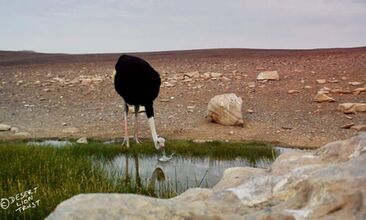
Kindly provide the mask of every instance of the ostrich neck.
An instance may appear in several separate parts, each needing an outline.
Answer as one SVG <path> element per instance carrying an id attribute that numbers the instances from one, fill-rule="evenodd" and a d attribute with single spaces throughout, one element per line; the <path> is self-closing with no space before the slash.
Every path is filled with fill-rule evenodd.
<path id="1" fill-rule="evenodd" d="M 153 140 L 155 145 L 157 144 L 157 141 L 158 137 L 156 131 L 154 117 L 150 117 L 148 120 L 148 121 L 150 128 Z"/>

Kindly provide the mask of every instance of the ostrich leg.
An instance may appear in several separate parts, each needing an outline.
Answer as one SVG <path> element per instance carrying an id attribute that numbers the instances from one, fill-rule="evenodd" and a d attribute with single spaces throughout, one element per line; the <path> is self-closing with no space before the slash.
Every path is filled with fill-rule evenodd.
<path id="1" fill-rule="evenodd" d="M 128 106 L 126 102 L 125 101 L 124 108 L 124 128 L 125 134 L 124 139 L 122 145 L 125 145 L 125 143 L 128 148 L 129 148 L 130 145 L 129 144 L 128 128 Z"/>
<path id="2" fill-rule="evenodd" d="M 139 107 L 141 106 L 137 105 L 135 107 L 134 105 L 135 113 L 135 128 L 134 137 L 137 144 L 141 144 L 141 140 L 140 142 L 138 135 L 139 137 L 139 128 L 138 121 Z"/>
<path id="3" fill-rule="evenodd" d="M 155 124 L 154 117 L 150 117 L 149 119 L 148 117 L 148 121 L 152 136 L 154 143 L 155 148 L 158 150 L 161 148 L 159 147 L 157 141 L 158 143 L 158 136 L 157 136 Z"/>

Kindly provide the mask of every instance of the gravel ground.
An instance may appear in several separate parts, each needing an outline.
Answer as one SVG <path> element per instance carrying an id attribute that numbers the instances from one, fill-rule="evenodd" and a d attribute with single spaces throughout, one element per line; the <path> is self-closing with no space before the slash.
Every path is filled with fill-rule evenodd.
<path id="1" fill-rule="evenodd" d="M 163 82 L 159 97 L 154 102 L 158 134 L 168 139 L 217 140 L 258 140 L 296 147 L 318 147 L 331 141 L 347 138 L 357 133 L 355 129 L 342 129 L 341 126 L 352 123 L 356 125 L 366 124 L 366 112 L 347 115 L 336 110 L 340 103 L 351 102 L 366 103 L 366 91 L 359 94 L 347 94 L 329 93 L 335 102 L 318 103 L 313 101 L 314 97 L 320 89 L 333 89 L 338 88 L 351 91 L 357 88 L 366 87 L 366 84 L 354 86 L 349 82 L 366 82 L 366 48 L 308 50 L 269 50 L 225 49 L 140 53 L 134 54 L 147 60 L 160 74 Z M 10 131 L 0 132 L 0 139 L 67 137 L 79 138 L 83 136 L 104 139 L 119 138 L 123 137 L 122 122 L 122 100 L 114 90 L 113 75 L 114 65 L 120 54 L 88 54 L 84 55 L 46 54 L 27 52 L 12 52 L 0 51 L 0 123 L 16 127 L 19 132 Z M 206 117 L 207 104 L 212 97 L 223 93 L 234 93 L 243 98 L 243 107 L 244 127 L 221 126 L 210 122 Z M 281 80 L 275 81 L 260 82 L 255 79 L 261 71 L 278 71 Z M 145 138 L 151 138 L 145 115 L 140 115 L 141 135 Z M 317 83 L 316 79 L 326 79 L 324 84 Z M 130 114 L 130 125 L 133 126 L 133 118 Z M 288 90 L 298 90 L 290 95 Z"/>

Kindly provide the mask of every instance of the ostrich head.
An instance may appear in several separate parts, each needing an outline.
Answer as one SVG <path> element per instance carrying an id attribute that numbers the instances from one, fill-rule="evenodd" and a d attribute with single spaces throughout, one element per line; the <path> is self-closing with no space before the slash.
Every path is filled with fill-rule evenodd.
<path id="1" fill-rule="evenodd" d="M 156 140 L 155 146 L 157 149 L 162 150 L 165 146 L 165 139 L 162 137 L 158 137 L 157 142 Z"/>

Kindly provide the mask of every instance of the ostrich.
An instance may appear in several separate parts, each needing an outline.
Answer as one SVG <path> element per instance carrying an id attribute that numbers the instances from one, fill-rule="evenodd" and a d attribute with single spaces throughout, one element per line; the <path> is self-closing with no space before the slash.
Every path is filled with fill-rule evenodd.
<path id="1" fill-rule="evenodd" d="M 161 83 L 160 75 L 147 62 L 140 58 L 123 54 L 118 60 L 115 66 L 115 72 L 114 81 L 115 89 L 124 101 L 124 128 L 125 136 L 122 145 L 126 144 L 129 148 L 128 123 L 128 105 L 133 105 L 135 110 L 135 127 L 134 136 L 136 143 L 140 144 L 139 136 L 138 115 L 139 107 L 144 105 L 148 121 L 151 132 L 155 148 L 159 150 L 163 149 L 165 144 L 165 139 L 157 135 L 154 118 L 153 102 L 156 98 L 158 96 Z"/>

